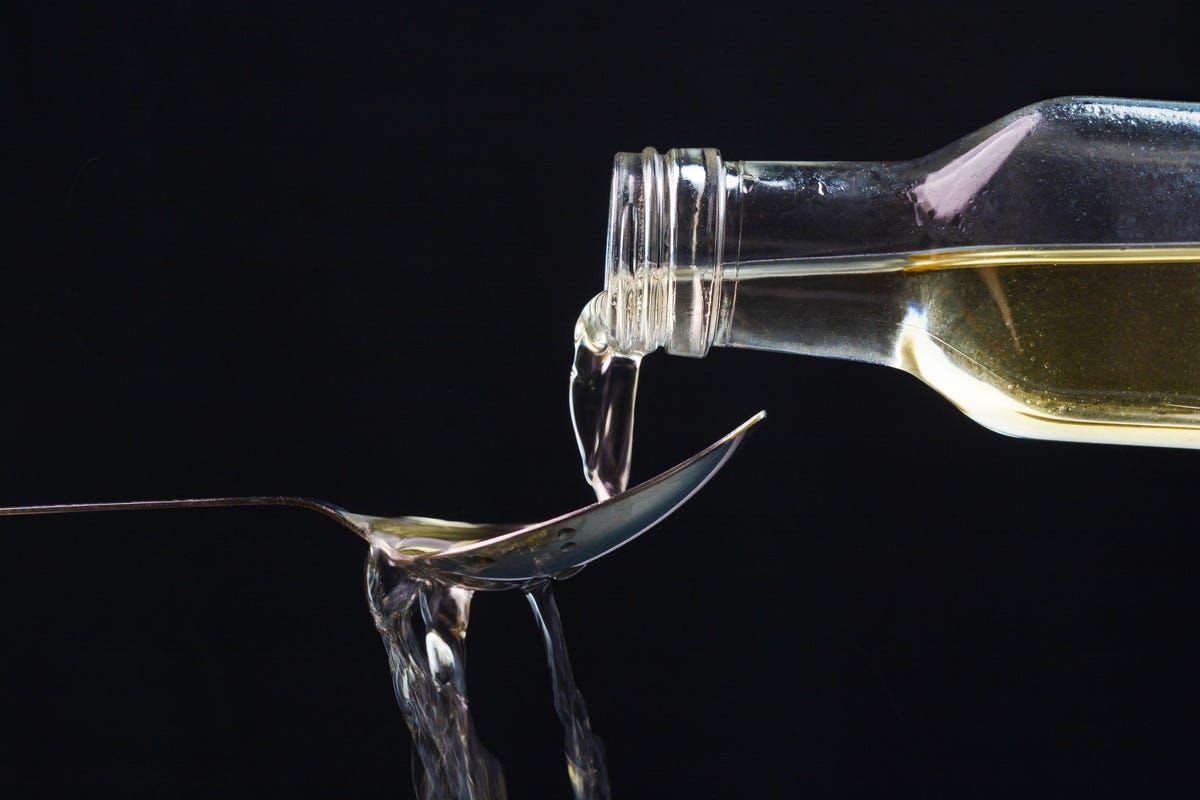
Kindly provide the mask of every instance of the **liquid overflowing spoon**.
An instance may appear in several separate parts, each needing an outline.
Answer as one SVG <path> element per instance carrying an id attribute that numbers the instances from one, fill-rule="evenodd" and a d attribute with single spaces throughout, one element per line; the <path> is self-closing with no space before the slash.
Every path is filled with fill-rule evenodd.
<path id="1" fill-rule="evenodd" d="M 628 447 L 618 464 L 622 472 L 596 489 L 601 501 L 533 525 L 497 525 L 454 522 L 420 517 L 379 517 L 355 514 L 320 500 L 279 496 L 31 506 L 0 508 L 0 516 L 107 511 L 260 506 L 294 506 L 321 513 L 356 533 L 371 545 L 366 565 L 368 602 L 388 653 L 394 688 L 414 743 L 414 787 L 420 800 L 508 800 L 502 767 L 477 738 L 469 710 L 465 676 L 465 640 L 473 591 L 519 588 L 526 594 L 543 638 L 553 688 L 555 708 L 564 730 L 564 749 L 572 791 L 576 800 L 611 800 L 602 743 L 592 732 L 585 702 L 574 681 L 557 608 L 550 586 L 552 579 L 570 577 L 582 567 L 636 538 L 670 515 L 714 476 L 764 415 L 761 411 L 705 450 L 633 489 L 621 492 L 628 475 Z"/>

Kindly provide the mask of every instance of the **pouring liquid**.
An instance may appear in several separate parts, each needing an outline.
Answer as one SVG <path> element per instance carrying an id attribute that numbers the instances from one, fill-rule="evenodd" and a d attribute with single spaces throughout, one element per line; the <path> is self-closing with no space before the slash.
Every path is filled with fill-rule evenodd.
<path id="1" fill-rule="evenodd" d="M 474 589 L 457 583 L 455 577 L 424 569 L 417 572 L 388 546 L 372 546 L 366 565 L 367 592 L 372 614 L 387 650 L 396 698 L 412 736 L 414 785 L 420 800 L 505 800 L 508 795 L 501 765 L 477 738 L 469 709 L 465 672 L 465 641 Z M 571 411 L 586 477 L 600 502 L 628 488 L 634 410 L 640 357 L 618 354 L 587 336 L 583 319 L 576 330 L 576 355 L 571 377 Z M 575 800 L 609 800 L 611 796 L 602 744 L 592 731 L 587 707 L 573 677 L 560 616 L 550 580 L 522 588 L 542 637 L 550 673 L 555 708 L 563 728 L 568 777 Z M 424 531 L 423 547 L 451 546 L 456 541 L 448 536 L 442 543 Z"/>
<path id="2" fill-rule="evenodd" d="M 570 378 L 570 412 L 585 477 L 600 502 L 627 488 L 630 476 L 636 395 L 641 362 L 641 355 L 623 353 L 610 345 L 602 326 L 600 313 L 605 296 L 601 294 L 584 309 L 575 328 L 575 352 Z"/>

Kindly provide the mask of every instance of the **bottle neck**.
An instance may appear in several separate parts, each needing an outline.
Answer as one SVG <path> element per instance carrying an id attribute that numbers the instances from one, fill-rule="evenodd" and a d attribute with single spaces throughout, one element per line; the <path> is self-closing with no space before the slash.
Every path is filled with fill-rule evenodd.
<path id="1" fill-rule="evenodd" d="M 643 354 L 662 347 L 672 354 L 704 357 L 712 345 L 729 344 L 738 270 L 743 266 L 781 265 L 802 259 L 861 254 L 864 243 L 887 250 L 903 250 L 913 245 L 915 228 L 904 186 L 907 161 L 892 164 L 771 162 L 724 162 L 716 149 L 673 149 L 662 155 L 649 148 L 640 153 L 621 153 L 615 157 L 610 206 L 604 322 L 611 343 L 626 353 Z"/>
<path id="2" fill-rule="evenodd" d="M 615 157 L 610 206 L 606 283 L 607 325 L 612 341 L 626 353 L 646 353 L 662 347 L 675 354 L 704 356 L 713 340 L 715 316 L 721 285 L 721 266 L 726 212 L 725 169 L 718 152 L 712 149 L 673 149 L 663 155 L 649 148 L 640 153 L 620 153 Z"/>

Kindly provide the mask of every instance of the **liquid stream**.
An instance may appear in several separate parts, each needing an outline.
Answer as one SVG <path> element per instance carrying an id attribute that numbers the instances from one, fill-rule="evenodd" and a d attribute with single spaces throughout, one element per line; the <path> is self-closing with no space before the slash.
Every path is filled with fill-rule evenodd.
<path id="1" fill-rule="evenodd" d="M 630 476 L 634 423 L 634 413 L 641 355 L 623 353 L 609 345 L 607 333 L 604 329 L 602 310 L 606 296 L 602 293 L 585 309 L 575 327 L 575 352 L 570 378 L 570 412 L 586 480 L 601 501 L 627 488 Z"/>

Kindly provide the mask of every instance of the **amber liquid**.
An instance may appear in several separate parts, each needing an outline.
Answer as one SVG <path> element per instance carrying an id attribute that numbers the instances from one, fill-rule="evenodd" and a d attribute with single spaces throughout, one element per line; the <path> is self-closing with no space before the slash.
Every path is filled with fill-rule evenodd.
<path id="1" fill-rule="evenodd" d="M 740 270 L 729 345 L 856 358 L 898 366 L 918 376 L 983 425 L 1006 434 L 1061 440 L 1200 447 L 1200 246 L 997 248 L 923 252 L 872 258 Z"/>

